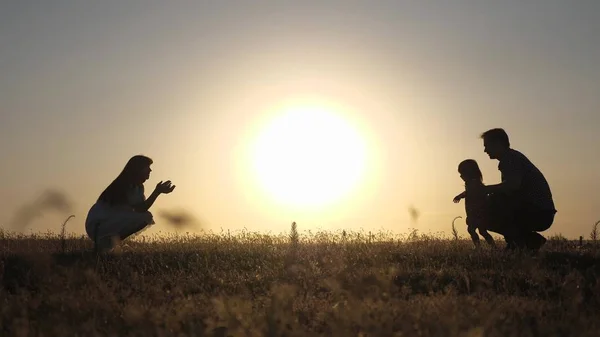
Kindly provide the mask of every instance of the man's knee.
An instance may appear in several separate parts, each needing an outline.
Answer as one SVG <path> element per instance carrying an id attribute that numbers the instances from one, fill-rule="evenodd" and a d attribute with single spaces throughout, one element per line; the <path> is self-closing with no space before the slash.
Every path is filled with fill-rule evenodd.
<path id="1" fill-rule="evenodd" d="M 533 230 L 537 232 L 542 232 L 547 230 L 550 228 L 554 221 L 556 211 L 542 211 L 538 216 L 536 220 L 538 220 L 537 221 L 533 223 Z"/>
<path id="2" fill-rule="evenodd" d="M 528 231 L 542 232 L 548 230 L 554 222 L 555 211 L 544 210 L 534 209 L 525 209 L 517 211 L 515 219 L 518 228 Z"/>

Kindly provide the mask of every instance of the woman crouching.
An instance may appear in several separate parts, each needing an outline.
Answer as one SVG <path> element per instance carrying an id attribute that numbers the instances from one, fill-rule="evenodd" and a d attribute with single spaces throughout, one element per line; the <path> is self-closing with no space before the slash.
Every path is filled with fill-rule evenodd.
<path id="1" fill-rule="evenodd" d="M 121 241 L 155 223 L 152 214 L 148 211 L 159 195 L 171 193 L 175 187 L 170 181 L 159 182 L 150 196 L 145 198 L 143 183 L 150 177 L 152 159 L 141 155 L 136 155 L 129 160 L 122 171 L 114 181 L 104 190 L 88 213 L 85 225 L 87 234 L 94 242 L 96 250 L 111 250 L 117 242 Z"/>

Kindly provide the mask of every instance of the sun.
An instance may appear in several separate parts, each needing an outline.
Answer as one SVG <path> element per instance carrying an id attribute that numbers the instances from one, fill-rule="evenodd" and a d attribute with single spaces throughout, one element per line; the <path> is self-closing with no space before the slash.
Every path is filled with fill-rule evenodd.
<path id="1" fill-rule="evenodd" d="M 259 134 L 254 145 L 253 154 L 253 170 L 259 185 L 267 195 L 279 203 L 301 208 L 326 206 L 350 194 L 359 184 L 365 168 L 365 142 L 356 129 L 339 114 L 331 109 L 319 106 L 298 106 L 291 108 L 283 109 Z"/>

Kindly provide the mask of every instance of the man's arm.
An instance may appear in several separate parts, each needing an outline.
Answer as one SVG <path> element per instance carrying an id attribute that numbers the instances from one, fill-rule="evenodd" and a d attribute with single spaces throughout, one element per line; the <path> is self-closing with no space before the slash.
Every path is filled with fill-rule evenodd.
<path id="1" fill-rule="evenodd" d="M 486 194 L 495 193 L 496 193 L 503 190 L 503 183 L 499 183 L 499 184 L 490 185 L 486 185 L 485 188 Z"/>
<path id="2" fill-rule="evenodd" d="M 496 193 L 501 191 L 505 193 L 510 194 L 516 191 L 520 188 L 522 181 L 523 174 L 523 170 L 516 164 L 510 163 L 503 171 L 503 180 L 501 183 L 493 185 L 486 185 L 486 193 Z"/>

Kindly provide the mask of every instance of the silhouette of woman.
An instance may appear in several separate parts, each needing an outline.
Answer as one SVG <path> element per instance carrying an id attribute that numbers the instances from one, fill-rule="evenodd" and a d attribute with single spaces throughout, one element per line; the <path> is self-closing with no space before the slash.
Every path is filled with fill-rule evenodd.
<path id="1" fill-rule="evenodd" d="M 143 183 L 150 177 L 152 159 L 142 155 L 136 155 L 129 160 L 122 171 L 112 183 L 104 190 L 88 213 L 85 225 L 88 236 L 94 241 L 96 249 L 105 250 L 113 248 L 115 241 L 121 241 L 154 223 L 152 214 L 148 210 L 160 194 L 167 194 L 172 192 L 176 186 L 171 185 L 171 181 L 159 182 L 150 196 L 146 200 Z"/>

